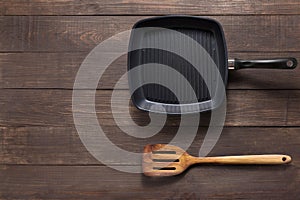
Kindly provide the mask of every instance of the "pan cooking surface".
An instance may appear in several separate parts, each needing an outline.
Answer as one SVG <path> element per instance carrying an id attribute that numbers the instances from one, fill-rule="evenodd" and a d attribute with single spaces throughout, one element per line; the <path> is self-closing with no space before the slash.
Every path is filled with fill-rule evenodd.
<path id="1" fill-rule="evenodd" d="M 199 102 L 206 101 L 211 99 L 209 92 L 204 81 L 201 76 L 191 64 L 179 56 L 169 52 L 157 49 L 143 49 L 141 57 L 141 64 L 150 63 L 161 63 L 169 66 L 181 73 L 189 82 L 193 88 Z M 217 44 L 212 32 L 208 31 L 203 31 L 198 29 L 194 29 L 172 28 L 192 38 L 202 45 L 216 63 L 218 63 Z M 174 104 L 179 104 L 179 103 L 176 97 L 169 89 L 157 84 L 148 84 L 148 85 L 143 86 L 144 97 L 148 100 L 156 102 Z M 147 45 L 149 45 L 156 42 L 158 37 L 162 38 L 165 42 L 164 45 L 170 45 L 171 48 L 183 48 L 181 47 L 176 47 L 172 34 L 173 33 L 162 29 L 145 33 L 143 40 Z M 160 74 L 158 70 L 157 73 L 156 79 L 167 79 L 171 84 L 175 84 L 176 88 L 183 91 L 187 89 L 182 86 L 185 85 L 178 80 L 174 80 L 170 77 L 165 77 L 159 76 Z M 187 91 L 183 93 L 183 99 L 182 103 L 186 104 L 191 103 L 197 103 L 192 101 L 192 95 Z M 211 77 L 209 78 L 212 82 L 216 80 L 215 73 L 211 71 L 203 71 L 204 75 Z M 185 47 L 182 49 L 189 48 L 195 55 L 196 63 L 200 63 L 204 61 L 200 59 L 196 51 L 192 51 L 194 47 Z M 142 76 L 147 76 L 147 74 L 143 74 Z"/>

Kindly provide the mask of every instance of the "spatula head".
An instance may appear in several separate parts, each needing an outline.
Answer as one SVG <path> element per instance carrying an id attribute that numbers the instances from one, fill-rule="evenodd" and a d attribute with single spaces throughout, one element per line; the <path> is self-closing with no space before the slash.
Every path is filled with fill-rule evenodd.
<path id="1" fill-rule="evenodd" d="M 160 144 L 155 144 L 153 145 L 148 145 L 144 147 L 143 164 L 143 171 L 146 176 L 171 176 L 179 174 L 183 172 L 189 165 L 187 162 L 188 160 L 189 155 L 182 149 L 178 147 L 170 145 Z"/>

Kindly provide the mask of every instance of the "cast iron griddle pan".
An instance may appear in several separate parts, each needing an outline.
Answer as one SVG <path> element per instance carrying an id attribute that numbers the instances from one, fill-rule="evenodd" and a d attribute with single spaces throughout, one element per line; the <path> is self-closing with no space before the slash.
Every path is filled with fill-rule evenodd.
<path id="1" fill-rule="evenodd" d="M 131 98 L 134 105 L 141 110 L 162 113 L 160 106 L 164 107 L 164 112 L 171 114 L 182 114 L 200 112 L 210 110 L 219 106 L 219 104 L 215 104 L 211 101 L 215 94 L 210 94 L 207 85 L 207 79 L 211 85 L 217 85 L 217 80 L 213 68 L 203 69 L 201 75 L 192 64 L 180 56 L 174 54 L 174 53 L 159 49 L 147 48 L 142 47 L 154 44 L 158 41 L 164 41 L 164 45 L 173 48 L 179 48 L 188 49 L 194 56 L 200 66 L 206 62 L 204 58 L 197 55 L 196 49 L 192 46 L 185 47 L 181 46 L 176 46 L 176 42 L 180 42 L 180 40 L 185 40 L 174 36 L 175 31 L 186 35 L 200 44 L 211 58 L 217 67 L 225 86 L 227 85 L 228 69 L 239 70 L 237 69 L 252 68 L 281 69 L 294 69 L 297 65 L 297 60 L 294 58 L 285 58 L 262 60 L 253 60 L 227 59 L 227 49 L 224 35 L 222 27 L 217 21 L 211 19 L 189 16 L 165 16 L 145 19 L 138 22 L 134 25 L 133 30 L 139 29 L 138 35 L 132 30 L 129 44 L 128 61 L 128 71 L 140 65 L 147 64 L 148 70 L 152 68 L 158 83 L 159 79 L 170 80 L 170 84 L 174 84 L 177 89 L 185 91 L 184 87 L 181 88 L 181 79 L 172 79 L 172 77 L 162 77 L 159 68 L 155 67 L 158 63 L 171 67 L 183 75 L 190 84 L 196 97 L 192 99 L 190 94 L 182 92 L 182 97 L 179 101 L 174 93 L 166 87 L 156 83 L 146 84 L 142 84 L 147 77 L 148 72 L 142 72 L 137 75 L 128 75 L 129 83 L 129 87 L 131 91 Z M 132 86 L 133 82 L 143 85 L 137 89 Z M 207 77 L 205 83 L 203 76 Z M 172 29 L 172 32 L 166 31 Z M 159 104 L 160 107 L 154 106 Z"/>

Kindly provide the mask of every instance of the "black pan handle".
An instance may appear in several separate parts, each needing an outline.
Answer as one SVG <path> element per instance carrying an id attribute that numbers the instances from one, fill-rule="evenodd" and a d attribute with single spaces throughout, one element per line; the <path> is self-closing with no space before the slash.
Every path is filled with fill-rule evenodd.
<path id="1" fill-rule="evenodd" d="M 291 58 L 287 58 L 267 59 L 249 60 L 233 59 L 229 59 L 228 61 L 229 65 L 229 69 L 240 70 L 238 69 L 252 68 L 271 69 L 292 69 L 296 68 L 298 62 L 297 61 L 295 58 L 289 57 Z"/>

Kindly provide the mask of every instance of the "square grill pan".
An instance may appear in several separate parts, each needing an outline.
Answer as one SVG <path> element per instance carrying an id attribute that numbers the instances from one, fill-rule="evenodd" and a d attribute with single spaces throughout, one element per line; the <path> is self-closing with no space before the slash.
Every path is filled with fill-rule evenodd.
<path id="1" fill-rule="evenodd" d="M 182 97 L 180 102 L 172 92 L 167 88 L 158 84 L 143 84 L 146 79 L 147 73 L 142 71 L 136 76 L 129 75 L 129 87 L 131 91 L 131 98 L 134 105 L 140 110 L 158 112 L 165 112 L 159 109 L 161 108 L 154 105 L 161 105 L 168 114 L 181 114 L 199 112 L 213 109 L 218 106 L 212 103 L 212 99 L 215 94 L 210 94 L 206 85 L 202 77 L 193 66 L 185 59 L 171 52 L 158 49 L 148 48 L 142 48 L 144 44 L 148 45 L 155 44 L 159 38 L 163 39 L 164 43 L 172 48 L 183 48 L 174 46 L 176 42 L 172 36 L 172 32 L 166 31 L 163 29 L 146 29 L 150 27 L 171 29 L 186 35 L 199 43 L 207 52 L 216 64 L 224 83 L 226 86 L 228 69 L 227 63 L 227 52 L 224 35 L 221 25 L 217 22 L 211 19 L 187 16 L 168 16 L 164 17 L 158 17 L 142 20 L 138 22 L 134 25 L 133 29 L 140 29 L 139 34 L 132 31 L 130 39 L 128 57 L 128 70 L 147 63 L 147 67 L 153 67 L 153 73 L 157 74 L 156 78 L 158 83 L 160 79 L 167 80 L 177 88 L 182 91 Z M 180 80 L 173 80 L 172 77 L 161 76 L 159 69 L 155 67 L 156 63 L 163 64 L 173 68 L 184 76 L 188 80 L 196 95 L 197 101 L 187 92 Z M 215 83 L 217 80 L 213 69 L 203 69 L 203 75 L 209 77 L 210 85 L 218 85 Z M 144 85 L 134 91 L 130 84 L 134 81 L 138 81 L 140 85 Z M 198 52 L 189 45 L 189 50 L 196 58 Z M 201 66 L 202 59 L 196 59 Z"/>

